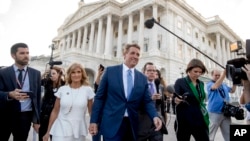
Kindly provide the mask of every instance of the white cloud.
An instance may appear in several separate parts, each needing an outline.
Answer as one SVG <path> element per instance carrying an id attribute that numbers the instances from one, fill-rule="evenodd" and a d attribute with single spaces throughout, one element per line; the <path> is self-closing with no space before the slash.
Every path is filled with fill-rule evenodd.
<path id="1" fill-rule="evenodd" d="M 250 38 L 250 32 L 246 32 L 250 24 L 250 20 L 247 20 L 248 14 L 249 12 L 250 14 L 250 9 L 248 8 L 250 4 L 250 0 L 186 0 L 186 2 L 204 17 L 206 18 L 218 15 L 234 32 L 244 40 L 248 38 Z"/>
<path id="2" fill-rule="evenodd" d="M 41 55 L 43 54 L 50 55 L 50 50 L 48 47 L 51 43 L 53 38 L 57 35 L 57 30 L 63 23 L 66 18 L 77 10 L 79 0 L 12 0 L 0 0 L 0 41 L 1 45 L 0 54 L 0 60 L 6 60 L 0 62 L 0 66 L 3 65 L 10 65 L 13 61 L 10 56 L 10 48 L 14 43 L 19 42 L 24 42 L 28 44 L 30 48 L 30 55 Z M 250 4 L 250 0 L 187 0 L 190 5 L 196 9 L 196 11 L 207 17 L 211 16 L 218 15 L 243 39 L 250 38 L 249 32 L 247 32 L 250 24 L 250 20 L 247 20 L 248 16 L 247 15 L 250 11 L 248 7 Z M 97 1 L 99 0 L 85 0 L 85 3 L 88 3 Z"/>
<path id="3" fill-rule="evenodd" d="M 9 9 L 11 2 L 11 0 L 0 0 L 0 14 L 2 14 L 6 13 Z"/>
<path id="4" fill-rule="evenodd" d="M 0 25 L 0 42 L 1 40 L 2 39 L 4 34 L 5 34 L 5 29 L 3 24 L 1 22 Z"/>

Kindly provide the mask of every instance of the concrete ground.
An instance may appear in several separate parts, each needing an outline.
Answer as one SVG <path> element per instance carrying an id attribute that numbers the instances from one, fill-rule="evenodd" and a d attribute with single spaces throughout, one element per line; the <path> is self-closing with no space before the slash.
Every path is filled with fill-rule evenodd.
<path id="1" fill-rule="evenodd" d="M 164 141 L 176 141 L 176 138 L 174 128 L 175 115 L 169 114 L 168 115 L 168 121 L 167 126 L 166 124 L 169 133 L 168 135 L 164 135 Z M 37 136 L 36 132 L 35 134 L 32 127 L 29 134 L 29 137 L 27 141 L 38 141 Z M 221 134 L 220 130 L 218 130 L 217 135 L 216 133 L 215 141 L 222 141 L 224 140 Z M 245 120 L 237 120 L 234 118 L 232 118 L 233 125 L 234 124 L 244 124 L 245 122 Z M 87 139 L 86 141 L 91 141 L 91 136 L 92 135 L 88 134 Z M 89 121 L 89 117 L 87 114 L 87 121 Z M 189 141 L 194 141 L 194 140 L 191 136 L 191 140 Z M 10 141 L 13 141 L 11 136 Z"/>

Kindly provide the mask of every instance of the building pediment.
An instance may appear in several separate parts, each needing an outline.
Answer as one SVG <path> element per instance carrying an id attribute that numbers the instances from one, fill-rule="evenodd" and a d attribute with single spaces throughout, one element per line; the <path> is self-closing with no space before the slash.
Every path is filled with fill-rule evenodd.
<path id="1" fill-rule="evenodd" d="M 240 37 L 225 23 L 224 22 L 219 16 L 215 16 L 213 17 L 212 17 L 208 19 L 207 20 L 208 25 L 207 30 L 207 32 L 208 34 L 217 33 L 217 32 L 224 36 L 231 41 L 240 40 Z"/>
<path id="2" fill-rule="evenodd" d="M 93 13 L 101 10 L 102 9 L 107 9 L 109 7 L 111 9 L 116 8 L 114 9 L 120 8 L 127 5 L 131 3 L 132 0 L 127 0 L 126 2 L 122 3 L 120 3 L 115 0 L 110 0 L 104 1 L 106 0 L 100 0 L 100 1 L 88 4 L 81 5 L 75 13 L 69 17 L 68 16 L 68 20 L 63 24 L 66 26 L 70 25 L 83 18 L 84 17 Z"/>
<path id="3" fill-rule="evenodd" d="M 88 14 L 93 12 L 97 10 L 100 7 L 106 3 L 105 1 L 101 1 L 97 2 L 88 4 L 85 4 L 78 8 L 78 9 L 69 19 L 65 24 L 65 26 L 69 25 L 80 19 Z"/>

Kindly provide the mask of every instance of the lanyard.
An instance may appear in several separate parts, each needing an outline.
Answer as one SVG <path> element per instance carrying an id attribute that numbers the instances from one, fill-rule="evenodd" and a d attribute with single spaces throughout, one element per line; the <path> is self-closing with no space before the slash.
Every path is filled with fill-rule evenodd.
<path id="1" fill-rule="evenodd" d="M 16 77 L 17 84 L 19 85 L 21 89 L 22 89 L 22 88 L 24 84 L 24 82 L 26 78 L 28 70 L 28 67 L 25 72 L 24 78 L 23 78 L 22 82 L 19 82 L 18 78 Z M 20 71 L 20 73 L 21 73 L 21 72 Z"/>

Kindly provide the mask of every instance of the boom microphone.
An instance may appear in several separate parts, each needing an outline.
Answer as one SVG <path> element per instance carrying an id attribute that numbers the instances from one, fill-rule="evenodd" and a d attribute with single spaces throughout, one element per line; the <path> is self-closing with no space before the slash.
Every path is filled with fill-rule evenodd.
<path id="1" fill-rule="evenodd" d="M 197 48 L 195 47 L 191 44 L 182 38 L 171 31 L 162 25 L 158 22 L 152 17 L 152 18 L 145 21 L 145 23 L 144 23 L 146 27 L 151 29 L 154 25 L 154 23 L 158 25 L 167 31 L 172 34 L 179 39 L 184 42 L 191 47 L 206 57 L 215 63 L 222 68 L 225 69 L 225 67 L 220 64 L 213 59 L 209 56 L 201 51 Z"/>
<path id="2" fill-rule="evenodd" d="M 55 65 L 61 65 L 62 63 L 62 61 L 50 61 L 48 64 L 52 66 Z"/>
<path id="3" fill-rule="evenodd" d="M 154 25 L 155 19 L 153 18 L 146 20 L 145 23 L 144 23 L 147 28 L 151 29 Z"/>

